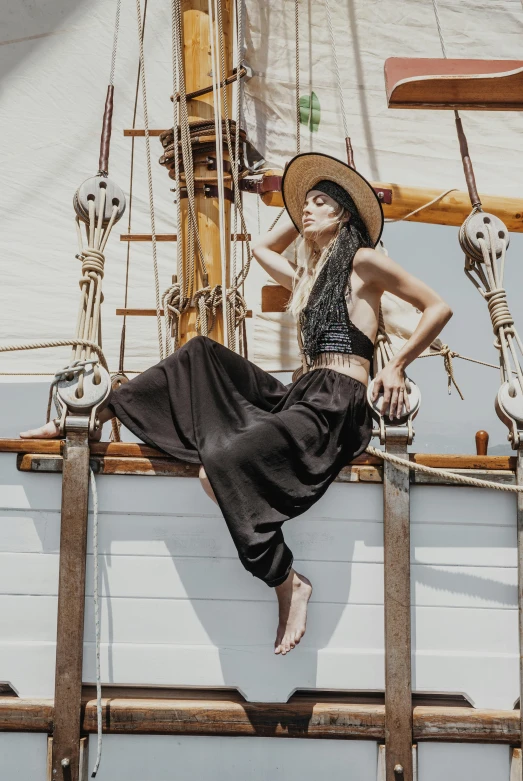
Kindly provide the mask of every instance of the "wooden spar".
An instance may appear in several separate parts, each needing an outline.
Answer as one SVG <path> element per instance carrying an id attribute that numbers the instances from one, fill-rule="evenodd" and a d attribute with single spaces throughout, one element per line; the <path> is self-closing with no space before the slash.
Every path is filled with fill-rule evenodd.
<path id="1" fill-rule="evenodd" d="M 443 187 L 439 189 L 409 186 L 394 183 L 372 182 L 375 191 L 390 190 L 392 194 L 391 203 L 382 202 L 385 219 L 400 220 L 413 211 L 429 203 L 448 189 Z M 431 206 L 408 218 L 407 221 L 439 225 L 460 226 L 469 215 L 471 210 L 469 195 L 464 191 L 454 190 Z M 519 198 L 486 195 L 480 194 L 484 210 L 494 214 L 500 218 L 511 232 L 523 232 L 523 199 Z M 265 192 L 261 197 L 266 205 L 284 207 L 280 189 Z"/>
<path id="2" fill-rule="evenodd" d="M 386 60 L 384 68 L 387 99 L 389 108 L 468 110 L 505 110 L 519 111 L 523 109 L 523 60 L 437 59 L 427 58 L 407 58 L 393 57 Z"/>
<path id="3" fill-rule="evenodd" d="M 193 698 L 189 692 L 185 697 L 103 697 L 103 732 L 112 734 L 212 735 L 293 738 L 384 740 L 386 708 L 382 703 L 347 702 L 342 695 L 332 698 L 315 697 L 292 699 L 286 703 L 257 703 L 241 702 L 225 693 L 220 698 Z M 436 742 L 489 743 L 512 745 L 520 742 L 520 715 L 518 710 L 508 711 L 464 707 L 419 705 L 413 708 L 413 733 L 415 741 Z M 52 699 L 0 697 L 0 732 L 19 732 L 48 733 L 52 726 L 54 711 Z M 96 733 L 96 700 L 85 700 L 82 707 L 82 729 L 84 733 Z"/>
<path id="4" fill-rule="evenodd" d="M 55 706 L 53 724 L 52 765 L 52 779 L 72 781 L 79 781 L 81 709 L 86 554 L 87 544 L 89 460 L 88 429 L 88 417 L 77 418 L 67 417 L 67 438 L 64 448 L 62 490 L 57 632 L 55 675 Z"/>
<path id="5" fill-rule="evenodd" d="M 384 600 L 385 622 L 385 707 L 386 781 L 393 781 L 400 777 L 404 781 L 413 781 L 412 743 L 413 739 L 412 697 L 411 690 L 411 629 L 410 584 L 410 487 L 408 467 L 398 467 L 385 461 L 383 489 L 384 523 Z M 385 426 L 385 444 L 387 452 L 406 459 L 409 434 L 406 426 Z"/>
<path id="6" fill-rule="evenodd" d="M 208 0 L 182 0 L 183 54 L 186 88 L 187 94 L 212 85 L 212 64 L 208 9 Z M 206 198 L 201 192 L 195 195 L 195 207 L 200 238 L 208 273 L 208 284 L 211 288 L 222 282 L 219 218 L 219 204 L 217 198 Z M 225 68 L 228 75 L 232 69 L 232 29 L 233 21 L 232 0 L 220 0 L 222 5 L 225 53 Z M 189 99 L 187 105 L 189 121 L 197 119 L 210 119 L 214 117 L 212 92 Z M 196 334 L 196 309 L 192 307 L 180 318 L 180 344 Z M 216 172 L 210 171 L 205 160 L 195 163 L 194 171 L 196 178 L 216 180 Z M 212 335 L 214 340 L 224 343 L 223 314 L 220 307 Z M 187 246 L 188 212 L 188 203 L 185 197 L 181 203 L 184 253 Z M 230 203 L 226 198 L 224 203 L 226 236 L 230 235 Z M 204 286 L 199 262 L 196 256 L 196 289 Z M 232 105 L 232 89 L 229 85 L 227 92 L 229 111 Z M 229 284 L 229 242 L 226 242 L 227 264 L 227 278 Z M 224 149 L 224 160 L 229 160 L 228 154 Z"/>
<path id="7" fill-rule="evenodd" d="M 519 640 L 520 704 L 520 728 L 523 726 L 523 708 L 520 703 L 523 703 L 523 494 L 518 492 L 517 499 L 517 548 L 518 552 L 517 556 L 518 562 L 518 618 Z M 520 445 L 517 452 L 517 465 L 516 478 L 518 485 L 523 485 L 523 445 Z M 521 737 L 519 742 L 520 748 L 522 745 L 523 731 L 521 731 Z"/>

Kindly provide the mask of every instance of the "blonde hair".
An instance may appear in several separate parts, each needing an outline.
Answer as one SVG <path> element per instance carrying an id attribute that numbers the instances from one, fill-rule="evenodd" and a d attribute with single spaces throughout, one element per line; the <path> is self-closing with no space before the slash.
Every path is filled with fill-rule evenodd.
<path id="1" fill-rule="evenodd" d="M 303 245 L 304 253 L 296 252 L 297 268 L 293 280 L 293 288 L 291 297 L 287 305 L 287 309 L 297 321 L 306 305 L 313 286 L 321 270 L 324 265 L 346 219 L 349 214 L 348 210 L 340 206 L 340 211 L 333 219 L 329 227 L 335 226 L 335 233 L 323 251 L 319 249 L 313 238 L 303 238 Z"/>

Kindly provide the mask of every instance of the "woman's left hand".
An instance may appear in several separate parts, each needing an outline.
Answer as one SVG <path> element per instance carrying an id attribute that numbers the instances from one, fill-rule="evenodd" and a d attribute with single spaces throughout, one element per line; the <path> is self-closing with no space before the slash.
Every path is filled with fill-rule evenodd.
<path id="1" fill-rule="evenodd" d="M 409 406 L 408 397 L 405 385 L 405 376 L 403 371 L 392 360 L 375 376 L 373 386 L 372 401 L 375 402 L 382 391 L 383 393 L 383 401 L 382 414 L 387 416 L 392 420 L 400 417 L 404 403 L 407 410 L 409 410 Z"/>

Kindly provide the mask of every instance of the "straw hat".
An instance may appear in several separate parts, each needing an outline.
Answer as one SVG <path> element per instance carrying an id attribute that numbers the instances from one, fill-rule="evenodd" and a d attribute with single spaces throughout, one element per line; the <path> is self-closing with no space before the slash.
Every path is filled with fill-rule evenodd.
<path id="1" fill-rule="evenodd" d="M 285 206 L 296 228 L 302 233 L 302 213 L 306 195 L 321 180 L 330 180 L 344 188 L 352 198 L 367 228 L 375 247 L 382 233 L 384 218 L 381 204 L 371 184 L 356 171 L 332 156 L 319 153 L 304 153 L 295 156 L 286 167 L 282 181 L 282 193 Z"/>

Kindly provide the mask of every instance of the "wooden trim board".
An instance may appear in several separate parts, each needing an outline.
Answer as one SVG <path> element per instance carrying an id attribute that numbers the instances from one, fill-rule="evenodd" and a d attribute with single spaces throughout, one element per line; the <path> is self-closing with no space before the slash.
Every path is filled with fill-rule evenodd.
<path id="1" fill-rule="evenodd" d="M 517 457 L 509 456 L 481 456 L 470 454 L 439 454 L 409 453 L 409 459 L 414 462 L 436 468 L 462 470 L 476 470 L 480 472 L 502 472 L 515 473 Z M 126 443 L 92 442 L 90 446 L 91 457 L 126 459 L 165 459 L 184 468 L 194 466 L 186 462 L 175 459 L 163 452 L 139 443 Z M 56 439 L 50 440 L 35 440 L 0 438 L 0 452 L 36 456 L 62 456 L 63 440 Z M 383 462 L 380 458 L 364 454 L 346 466 L 363 467 L 381 467 Z"/>
<path id="2" fill-rule="evenodd" d="M 206 700 L 152 698 L 103 698 L 102 703 L 104 732 L 114 734 L 152 734 L 250 736 L 310 738 L 365 739 L 379 741 L 384 740 L 385 706 L 380 704 L 358 704 L 332 700 L 324 702 L 311 696 L 286 703 L 241 703 L 234 699 Z M 444 742 L 518 744 L 520 739 L 519 711 L 505 711 L 459 707 L 415 706 L 413 710 L 414 740 L 419 741 Z M 24 699 L 0 697 L 0 731 L 51 733 L 53 720 L 53 699 Z M 96 699 L 85 702 L 83 707 L 82 726 L 84 733 L 96 733 Z"/>

